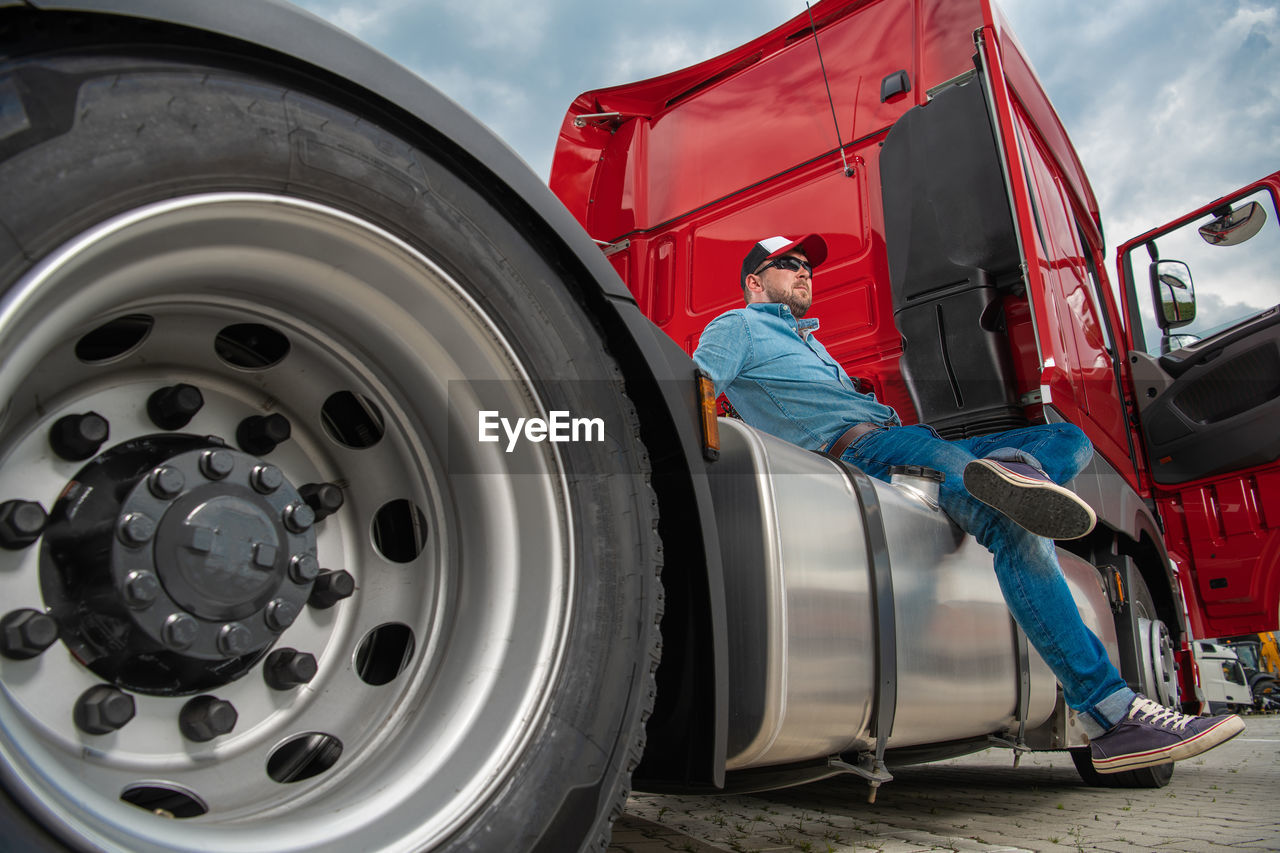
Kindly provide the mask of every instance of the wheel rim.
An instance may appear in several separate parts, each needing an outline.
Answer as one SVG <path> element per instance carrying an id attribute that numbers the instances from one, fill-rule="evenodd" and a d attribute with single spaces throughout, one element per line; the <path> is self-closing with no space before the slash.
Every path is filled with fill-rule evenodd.
<path id="1" fill-rule="evenodd" d="M 1176 660 L 1172 639 L 1167 627 L 1161 620 L 1139 615 L 1137 622 L 1141 646 L 1144 689 L 1151 692 L 1150 698 L 1167 707 L 1176 708 L 1180 705 L 1179 686 L 1177 681 Z"/>
<path id="2" fill-rule="evenodd" d="M 0 303 L 0 434 L 5 500 L 39 501 L 47 510 L 89 461 L 67 461 L 48 451 L 52 427 L 62 416 L 97 412 L 111 425 L 104 452 L 141 436 L 163 435 L 144 404 L 156 389 L 186 382 L 202 391 L 204 404 L 181 435 L 224 437 L 235 451 L 237 429 L 247 417 L 283 414 L 292 426 L 291 438 L 265 453 L 242 453 L 236 471 L 268 464 L 283 472 L 286 488 L 337 483 L 346 501 L 305 533 L 272 541 L 298 558 L 312 549 L 323 569 L 350 573 L 357 592 L 325 608 L 305 605 L 272 646 L 314 654 L 319 670 L 309 682 L 279 690 L 267 685 L 257 644 L 238 678 L 182 682 L 179 696 L 129 690 L 137 715 L 116 731 L 88 735 L 72 719 L 103 674 L 77 662 L 62 642 L 25 660 L 0 659 L 0 738 L 8 789 L 72 839 L 100 847 L 283 850 L 324 847 L 424 849 L 447 837 L 500 788 L 512 758 L 526 746 L 556 673 L 569 608 L 572 558 L 565 482 L 550 444 L 506 448 L 474 441 L 476 409 L 530 416 L 543 413 L 514 348 L 455 278 L 384 231 L 335 209 L 280 196 L 210 193 L 143 207 L 85 233 L 34 268 Z M 50 584 L 48 542 L 0 552 L 0 600 L 39 611 Z M 239 716 L 232 731 L 201 742 L 183 734 L 177 718 L 197 691 L 231 703 Z M 216 615 L 246 612 L 261 641 L 259 618 L 275 602 L 245 594 Z M 282 570 L 281 588 L 305 602 L 315 583 Z M 251 512 L 217 516 L 219 530 L 243 515 L 246 537 L 260 526 Z M 210 607 L 197 588 L 181 604 L 206 619 Z M 119 576 L 115 589 L 135 611 L 140 593 Z M 224 488 L 252 498 L 254 473 Z M 202 477 L 199 459 L 184 463 L 188 481 Z M 79 621 L 70 633 L 93 634 Z M 182 586 L 167 576 L 160 589 Z"/>
<path id="3" fill-rule="evenodd" d="M 1156 620 L 1151 627 L 1151 643 L 1155 688 L 1158 701 L 1167 707 L 1176 708 L 1180 705 L 1176 673 L 1176 664 L 1173 643 L 1167 627 L 1161 620 Z"/>
<path id="4" fill-rule="evenodd" d="M 1254 693 L 1257 706 L 1259 710 L 1270 712 L 1280 710 L 1280 682 L 1272 681 L 1267 681 L 1258 685 Z"/>

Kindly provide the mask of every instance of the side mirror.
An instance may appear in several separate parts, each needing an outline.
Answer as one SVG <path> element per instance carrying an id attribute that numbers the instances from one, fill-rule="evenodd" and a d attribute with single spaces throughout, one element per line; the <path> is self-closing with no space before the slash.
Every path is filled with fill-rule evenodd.
<path id="1" fill-rule="evenodd" d="M 1195 296 L 1190 269 L 1184 262 L 1173 260 L 1160 260 L 1150 264 L 1150 273 L 1153 302 L 1160 307 L 1156 317 L 1158 326 L 1167 333 L 1171 329 L 1185 326 L 1194 321 L 1196 314 Z"/>
<path id="2" fill-rule="evenodd" d="M 1222 246 L 1233 246 L 1244 242 L 1258 233 L 1266 221 L 1266 214 L 1264 208 L 1258 202 L 1254 201 L 1233 211 L 1227 206 L 1226 211 L 1218 215 L 1211 221 L 1198 229 L 1199 234 L 1209 245 Z"/>

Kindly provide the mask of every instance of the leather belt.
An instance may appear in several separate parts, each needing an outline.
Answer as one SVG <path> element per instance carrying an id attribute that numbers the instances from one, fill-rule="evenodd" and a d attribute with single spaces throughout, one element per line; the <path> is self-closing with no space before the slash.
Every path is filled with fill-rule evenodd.
<path id="1" fill-rule="evenodd" d="M 838 438 L 824 454 L 836 459 L 841 458 L 843 452 L 859 438 L 870 432 L 881 429 L 881 425 L 865 422 L 854 425 L 841 434 Z"/>

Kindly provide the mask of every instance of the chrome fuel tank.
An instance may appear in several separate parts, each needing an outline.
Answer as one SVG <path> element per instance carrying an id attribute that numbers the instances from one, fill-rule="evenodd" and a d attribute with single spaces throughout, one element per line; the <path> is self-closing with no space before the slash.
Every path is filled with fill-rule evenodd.
<path id="1" fill-rule="evenodd" d="M 727 770 L 837 753 L 847 748 L 869 727 L 875 682 L 874 639 L 866 533 L 852 485 L 831 462 L 733 421 L 721 421 L 721 458 L 712 469 L 711 482 L 723 562 L 729 630 L 729 729 Z"/>
<path id="2" fill-rule="evenodd" d="M 735 421 L 720 420 L 722 453 L 710 476 L 724 566 L 729 632 L 729 725 L 726 769 L 733 770 L 803 761 L 871 747 L 875 741 L 877 707 L 890 725 L 889 748 L 943 742 L 1004 731 L 1016 723 L 1019 681 L 1018 632 L 999 591 L 989 553 L 952 523 L 928 496 L 908 482 L 890 484 L 863 476 L 821 455 L 806 451 Z M 1093 568 L 1071 557 L 1062 563 L 1085 619 L 1117 660 L 1115 633 Z M 1049 719 L 1057 700 L 1056 683 L 1047 665 L 1030 649 L 1028 730 Z M 888 716 L 877 702 L 878 660 L 885 653 L 896 699 Z M 892 586 L 892 597 L 879 599 L 892 613 L 877 612 L 877 591 Z"/>

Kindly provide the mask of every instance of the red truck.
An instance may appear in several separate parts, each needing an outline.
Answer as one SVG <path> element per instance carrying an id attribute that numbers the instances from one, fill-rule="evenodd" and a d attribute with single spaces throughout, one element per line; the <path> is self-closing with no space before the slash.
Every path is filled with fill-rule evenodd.
<path id="1" fill-rule="evenodd" d="M 826 347 L 900 413 L 954 436 L 1058 419 L 1080 424 L 1097 447 L 1096 464 L 1073 484 L 1098 512 L 1098 530 L 1059 551 L 1082 614 L 1135 687 L 1171 706 L 1196 707 L 1191 638 L 1275 629 L 1280 591 L 1280 440 L 1267 425 L 1280 404 L 1280 308 L 1249 308 L 1248 289 L 1275 276 L 1277 172 L 1119 247 L 1113 293 L 1095 201 L 1078 160 L 1029 64 L 988 0 L 831 0 L 729 54 L 655 80 L 583 94 L 565 116 L 549 189 L 485 129 L 413 75 L 322 22 L 280 3 L 104 0 L 0 0 L 0 839 L 26 850 L 602 850 L 630 789 L 700 791 L 772 788 L 849 772 L 881 786 L 896 766 L 987 748 L 1078 750 L 1084 743 L 1050 673 L 1008 616 L 985 552 L 941 514 L 920 471 L 884 482 L 721 417 L 688 356 L 707 320 L 740 301 L 733 274 L 749 242 L 780 230 L 824 233 L 832 252 L 818 279 Z M 1172 765 L 1101 777 L 1079 762 L 1088 783 L 1162 786 Z M 1221 293 L 1244 306 L 1242 316 L 1221 316 Z M 762 108 L 777 133 L 751 134 Z"/>

